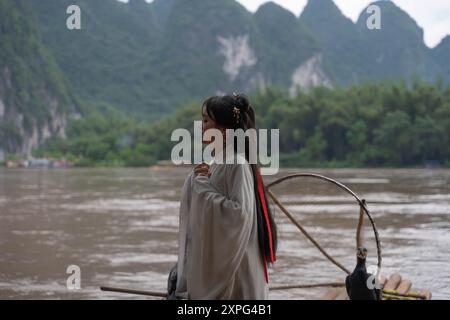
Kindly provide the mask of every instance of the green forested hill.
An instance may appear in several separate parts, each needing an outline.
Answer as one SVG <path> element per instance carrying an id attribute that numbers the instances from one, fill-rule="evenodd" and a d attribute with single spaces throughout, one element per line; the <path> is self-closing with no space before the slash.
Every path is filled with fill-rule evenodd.
<path id="1" fill-rule="evenodd" d="M 68 88 L 64 75 L 60 70 L 51 53 L 41 42 L 38 35 L 35 31 L 35 22 L 33 13 L 27 3 L 22 1 L 4 0 L 0 2 L 0 153 L 23 153 L 28 154 L 47 138 L 56 135 L 63 135 L 68 114 L 76 113 L 76 103 L 74 97 Z"/>
<path id="2" fill-rule="evenodd" d="M 426 46 L 423 39 L 424 35 L 423 31 L 412 18 L 393 3 L 389 1 L 379 1 L 375 3 L 381 8 L 383 24 L 381 30 L 368 30 L 366 26 L 366 21 L 368 17 L 367 13 L 363 12 L 360 16 L 357 22 L 357 26 L 364 36 L 366 66 L 364 70 L 367 74 L 366 78 L 371 79 L 383 79 L 390 78 L 398 79 L 403 78 L 408 79 L 413 76 L 420 76 L 426 79 L 431 80 L 436 79 L 440 72 L 436 69 L 436 62 L 431 59 L 432 50 Z"/>
<path id="3" fill-rule="evenodd" d="M 253 15 L 235 0 L 156 0 L 148 4 L 143 0 L 134 0 L 124 3 L 112 0 L 25 0 L 32 5 L 38 18 L 37 27 L 46 45 L 55 57 L 77 94 L 84 98 L 105 101 L 126 112 L 139 113 L 151 121 L 175 110 L 179 102 L 192 98 L 200 98 L 217 92 L 246 91 L 266 86 L 281 86 L 291 88 L 318 85 L 336 86 L 354 84 L 362 80 L 399 79 L 415 75 L 433 81 L 439 76 L 450 82 L 450 72 L 438 65 L 443 63 L 450 64 L 448 58 L 425 46 L 422 31 L 411 17 L 390 1 L 378 1 L 382 15 L 382 30 L 368 30 L 365 23 L 369 15 L 363 11 L 358 22 L 354 23 L 344 16 L 332 0 L 310 0 L 299 18 L 272 2 L 265 3 Z M 65 8 L 70 4 L 79 4 L 82 14 L 82 30 L 70 31 L 65 28 Z"/>
<path id="4" fill-rule="evenodd" d="M 269 2 L 259 7 L 254 16 L 254 20 L 258 29 L 259 36 L 262 44 L 261 50 L 264 54 L 261 58 L 260 68 L 263 75 L 267 78 L 267 82 L 286 87 L 292 86 L 292 72 L 304 62 L 320 51 L 319 45 L 310 32 L 303 23 L 290 12 L 273 2 Z"/>
<path id="5" fill-rule="evenodd" d="M 263 93 L 253 95 L 250 99 L 256 111 L 258 128 L 279 129 L 281 161 L 282 166 L 295 166 L 398 167 L 423 166 L 429 163 L 450 166 L 450 86 L 432 85 L 417 80 L 410 87 L 402 82 L 369 83 L 336 89 L 322 87 L 313 89 L 308 93 L 301 93 L 293 98 L 284 90 L 269 88 Z M 42 155 L 63 155 L 83 165 L 150 165 L 159 160 L 170 159 L 172 147 L 177 143 L 170 141 L 172 131 L 178 128 L 193 130 L 193 121 L 201 119 L 201 102 L 197 101 L 180 108 L 177 112 L 152 126 L 113 115 L 103 116 L 99 113 L 73 122 L 69 127 L 67 140 L 57 139 L 40 151 Z"/>
<path id="6" fill-rule="evenodd" d="M 365 26 L 368 15 L 364 10 L 356 24 L 345 17 L 332 0 L 310 0 L 300 17 L 271 2 L 264 4 L 253 15 L 235 0 L 158 0 L 148 3 L 143 0 L 132 0 L 127 3 L 111 0 L 2 0 L 0 10 L 1 39 L 0 44 L 0 115 L 2 148 L 10 151 L 28 153 L 48 137 L 63 133 L 66 126 L 66 114 L 81 110 L 88 111 L 103 110 L 106 114 L 117 111 L 153 123 L 180 108 L 188 101 L 198 101 L 213 94 L 229 92 L 254 92 L 258 89 L 276 87 L 286 88 L 292 97 L 313 87 L 343 88 L 366 81 L 405 80 L 406 84 L 416 76 L 432 83 L 440 76 L 445 84 L 450 82 L 450 42 L 448 37 L 436 48 L 428 48 L 423 41 L 423 31 L 411 17 L 390 1 L 374 2 L 381 8 L 382 30 L 370 30 Z M 81 10 L 81 30 L 66 29 L 67 6 L 77 4 Z"/>
<path id="7" fill-rule="evenodd" d="M 155 111 L 158 106 L 150 105 L 156 89 L 151 83 L 158 83 L 157 75 L 143 70 L 143 64 L 156 65 L 155 57 L 160 33 L 151 9 L 144 1 L 135 0 L 127 4 L 112 0 L 45 0 L 41 1 L 27 0 L 33 7 L 38 19 L 36 27 L 42 37 L 45 44 L 50 49 L 69 80 L 73 90 L 83 98 L 87 99 L 110 102 L 124 110 L 134 112 Z M 81 30 L 67 30 L 66 25 L 66 8 L 72 4 L 78 4 L 81 10 Z M 145 74 L 150 74 L 149 79 L 145 78 Z"/>

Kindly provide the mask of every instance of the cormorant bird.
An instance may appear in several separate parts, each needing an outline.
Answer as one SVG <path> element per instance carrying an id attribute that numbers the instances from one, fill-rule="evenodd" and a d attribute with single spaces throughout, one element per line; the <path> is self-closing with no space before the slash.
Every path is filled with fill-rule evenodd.
<path id="1" fill-rule="evenodd" d="M 357 250 L 357 264 L 354 270 L 351 274 L 346 277 L 346 287 L 348 295 L 351 300 L 381 300 L 381 290 L 376 288 L 370 289 L 367 282 L 368 278 L 373 275 L 367 273 L 366 266 L 367 249 L 363 247 L 359 247 Z"/>

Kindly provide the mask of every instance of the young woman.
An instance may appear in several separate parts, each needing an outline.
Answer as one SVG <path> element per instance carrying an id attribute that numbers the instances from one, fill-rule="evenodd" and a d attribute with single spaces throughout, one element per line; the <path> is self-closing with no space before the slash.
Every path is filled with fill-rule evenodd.
<path id="1" fill-rule="evenodd" d="M 180 211 L 179 255 L 176 271 L 172 273 L 172 286 L 169 278 L 169 294 L 178 298 L 197 299 L 268 299 L 268 282 L 267 265 L 276 261 L 277 231 L 266 195 L 258 164 L 249 164 L 248 140 L 245 155 L 226 154 L 222 165 L 214 161 L 211 165 L 203 164 L 197 165 L 187 178 L 182 189 L 182 197 Z M 242 95 L 227 95 L 208 98 L 202 106 L 203 132 L 212 128 L 220 130 L 224 138 L 224 149 L 215 156 L 225 154 L 225 129 L 255 129 L 255 114 L 246 97 Z M 234 164 L 225 164 L 230 155 Z M 212 141 L 202 141 L 205 145 Z M 239 157 L 245 158 L 238 162 Z"/>

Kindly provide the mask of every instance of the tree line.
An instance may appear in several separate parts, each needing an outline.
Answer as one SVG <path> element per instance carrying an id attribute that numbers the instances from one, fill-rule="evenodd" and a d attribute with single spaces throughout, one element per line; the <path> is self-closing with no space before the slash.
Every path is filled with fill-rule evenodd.
<path id="1" fill-rule="evenodd" d="M 280 129 L 280 149 L 282 166 L 391 167 L 403 167 L 422 166 L 430 163 L 450 167 L 450 87 L 439 81 L 433 85 L 417 79 L 410 83 L 402 82 L 370 82 L 348 87 L 338 87 L 334 88 L 318 87 L 291 97 L 286 89 L 272 87 L 250 94 L 250 100 L 256 112 L 258 128 Z M 171 149 L 177 143 L 169 141 L 172 131 L 177 128 L 193 129 L 193 121 L 201 119 L 201 101 L 190 101 L 181 106 L 172 114 L 157 122 L 146 123 L 139 119 L 128 116 L 105 104 L 79 119 L 71 121 L 67 129 L 67 139 L 55 138 L 35 152 L 37 156 L 65 157 L 81 166 L 147 166 L 170 158 Z"/>

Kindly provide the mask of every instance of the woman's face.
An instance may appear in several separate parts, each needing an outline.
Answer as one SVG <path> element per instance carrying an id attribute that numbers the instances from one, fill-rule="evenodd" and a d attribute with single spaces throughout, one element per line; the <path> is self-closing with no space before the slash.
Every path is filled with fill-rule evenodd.
<path id="1" fill-rule="evenodd" d="M 216 123 L 208 114 L 206 110 L 206 109 L 205 105 L 202 109 L 202 138 L 206 130 L 214 128 L 214 129 L 218 129 L 222 131 L 221 129 Z M 202 140 L 203 144 L 209 144 L 214 141 L 212 140 L 208 140 L 210 141 Z"/>

